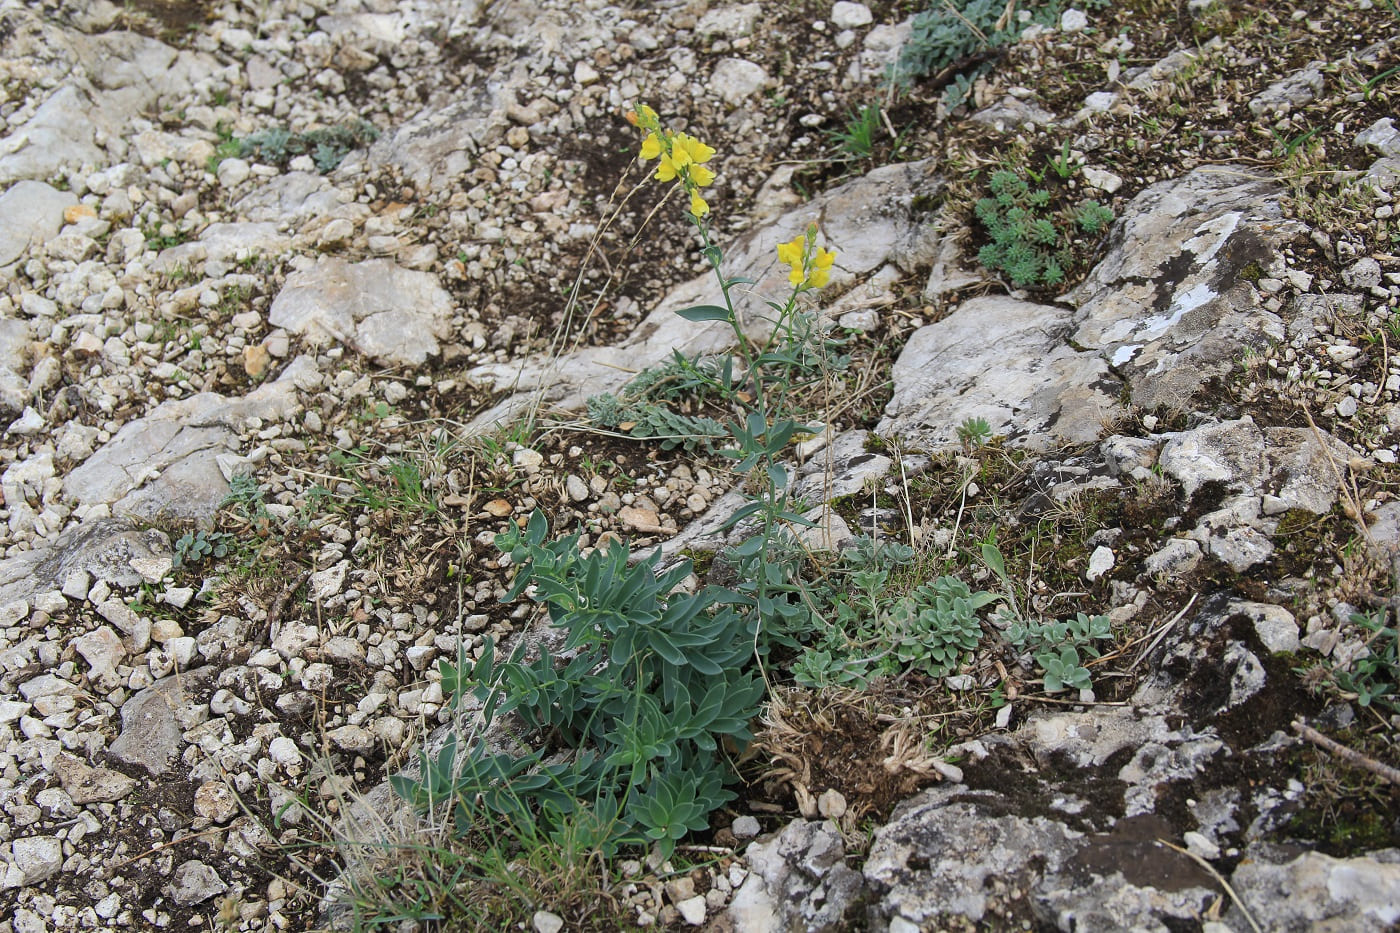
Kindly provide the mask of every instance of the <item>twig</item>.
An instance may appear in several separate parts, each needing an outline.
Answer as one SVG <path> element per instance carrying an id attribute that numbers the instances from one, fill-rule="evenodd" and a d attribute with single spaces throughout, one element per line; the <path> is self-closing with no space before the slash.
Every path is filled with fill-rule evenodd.
<path id="1" fill-rule="evenodd" d="M 158 853 L 166 849 L 206 836 L 225 831 L 227 827 L 218 826 L 177 838 L 155 846 L 121 862 L 115 868 L 120 869 L 139 860 Z"/>
<path id="2" fill-rule="evenodd" d="M 1198 594 L 1193 593 L 1187 604 L 1175 615 L 1159 629 L 1152 641 L 1127 668 L 1125 672 L 1130 672 L 1155 649 L 1168 632 L 1190 609 L 1196 600 Z"/>
<path id="3" fill-rule="evenodd" d="M 1159 837 L 1157 841 L 1161 844 L 1181 854 L 1185 855 L 1211 875 L 1220 885 L 1239 909 L 1255 933 L 1264 933 L 1252 915 L 1242 900 L 1221 874 L 1206 860 L 1184 848 L 1175 845 Z"/>
<path id="4" fill-rule="evenodd" d="M 1396 785 L 1400 785 L 1400 770 L 1370 758 L 1326 736 L 1299 720 L 1292 722 L 1292 728 L 1302 737 L 1325 751 L 1349 763 L 1369 771 Z"/>
<path id="5" fill-rule="evenodd" d="M 1383 349 L 1383 359 L 1381 369 L 1381 373 L 1389 373 L 1389 359 L 1388 342 L 1386 339 L 1384 326 L 1379 331 Z M 1373 405 L 1379 400 L 1384 389 L 1384 380 L 1378 386 L 1370 401 Z"/>
<path id="6" fill-rule="evenodd" d="M 266 623 L 266 642 L 271 646 L 274 635 L 274 630 L 289 599 L 310 577 L 312 571 L 309 567 L 301 573 L 274 601 L 268 612 Z"/>

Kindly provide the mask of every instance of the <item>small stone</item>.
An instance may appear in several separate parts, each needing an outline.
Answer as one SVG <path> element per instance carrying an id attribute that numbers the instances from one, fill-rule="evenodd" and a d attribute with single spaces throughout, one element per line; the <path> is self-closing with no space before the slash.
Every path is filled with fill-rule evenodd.
<path id="1" fill-rule="evenodd" d="M 234 792 L 222 781 L 211 780 L 200 785 L 195 792 L 193 808 L 197 816 L 211 820 L 216 823 L 225 823 L 237 812 L 237 802 Z"/>
<path id="2" fill-rule="evenodd" d="M 822 793 L 818 798 L 817 805 L 819 814 L 824 818 L 834 820 L 844 816 L 847 811 L 847 802 L 842 794 L 834 788 L 830 788 Z"/>
<path id="3" fill-rule="evenodd" d="M 370 731 L 359 726 L 351 725 L 346 725 L 328 732 L 328 737 L 335 746 L 353 754 L 365 755 L 373 751 L 375 747 L 375 737 Z"/>
<path id="4" fill-rule="evenodd" d="M 566 479 L 565 483 L 566 491 L 570 499 L 575 502 L 581 502 L 587 499 L 589 495 L 589 488 L 580 477 L 570 474 Z"/>
<path id="5" fill-rule="evenodd" d="M 1192 854 L 1209 861 L 1219 858 L 1221 854 L 1220 847 L 1198 832 L 1194 831 L 1188 831 L 1182 835 L 1187 849 Z"/>
<path id="6" fill-rule="evenodd" d="M 268 746 L 268 755 L 271 760 L 281 767 L 289 769 L 300 763 L 301 755 L 294 740 L 284 736 L 279 736 L 271 741 Z"/>
<path id="7" fill-rule="evenodd" d="M 266 347 L 260 344 L 255 344 L 244 347 L 242 364 L 246 374 L 252 379 L 257 380 L 262 379 L 266 374 L 271 363 L 271 356 Z"/>
<path id="8" fill-rule="evenodd" d="M 527 448 L 521 448 L 512 453 L 512 464 L 517 469 L 529 473 L 538 472 L 544 461 L 544 456 L 537 451 Z"/>
<path id="9" fill-rule="evenodd" d="M 1353 397 L 1348 395 L 1336 403 L 1335 409 L 1337 416 L 1344 418 L 1350 418 L 1354 416 L 1358 409 L 1358 405 L 1357 400 Z"/>
<path id="10" fill-rule="evenodd" d="M 833 6 L 830 18 L 831 23 L 837 30 L 852 29 L 870 25 L 873 21 L 873 14 L 869 7 L 862 3 L 839 0 Z"/>
<path id="11" fill-rule="evenodd" d="M 535 933 L 560 933 L 564 925 L 563 917 L 548 911 L 541 910 L 535 912 L 532 919 L 532 925 Z"/>
<path id="12" fill-rule="evenodd" d="M 216 173 L 221 186 L 227 188 L 235 187 L 249 177 L 251 173 L 251 167 L 245 160 L 236 158 L 227 158 L 220 162 Z"/>
<path id="13" fill-rule="evenodd" d="M 36 884 L 50 877 L 59 871 L 63 862 L 63 844 L 56 836 L 34 836 L 15 839 L 11 845 L 11 860 L 13 865 L 23 873 L 23 885 L 28 886 Z"/>
<path id="14" fill-rule="evenodd" d="M 91 583 L 91 578 L 88 572 L 84 570 L 76 570 L 69 573 L 62 583 L 61 591 L 65 597 L 81 601 L 86 599 Z"/>
<path id="15" fill-rule="evenodd" d="M 750 815 L 741 815 L 732 821 L 731 830 L 736 838 L 741 839 L 754 838 L 760 831 L 760 825 L 757 819 Z"/>
<path id="16" fill-rule="evenodd" d="M 1090 581 L 1096 581 L 1113 568 L 1115 561 L 1115 556 L 1110 548 L 1100 545 L 1092 552 L 1086 574 L 1086 578 Z"/>
<path id="17" fill-rule="evenodd" d="M 97 629 L 73 640 L 74 647 L 90 665 L 90 679 L 98 681 L 114 679 L 116 675 L 116 666 L 126 657 L 126 649 L 119 635 L 110 626 L 102 626 Z"/>
<path id="18" fill-rule="evenodd" d="M 601 76 L 597 69 L 587 62 L 582 60 L 576 63 L 573 74 L 575 83 L 582 85 L 594 84 Z"/>
<path id="19" fill-rule="evenodd" d="M 1076 9 L 1068 9 L 1061 14 L 1060 27 L 1063 32 L 1069 33 L 1080 32 L 1088 27 L 1088 17 L 1084 12 Z"/>
<path id="20" fill-rule="evenodd" d="M 348 219 L 338 218 L 326 224 L 320 235 L 319 241 L 322 246 L 338 246 L 353 238 L 355 227 Z"/>
<path id="21" fill-rule="evenodd" d="M 65 754 L 59 756 L 53 768 L 64 790 L 74 804 L 79 806 L 99 802 L 112 802 L 122 799 L 134 789 L 136 782 L 133 778 L 109 769 L 91 767 L 72 755 Z"/>
<path id="22" fill-rule="evenodd" d="M 1109 171 L 1092 166 L 1084 166 L 1082 172 L 1085 182 L 1090 186 L 1111 194 L 1117 191 L 1122 187 L 1123 181 L 1121 177 Z"/>
<path id="23" fill-rule="evenodd" d="M 682 901 L 674 905 L 685 922 L 692 926 L 700 926 L 705 922 L 707 907 L 704 896 L 698 895 Z"/>
<path id="24" fill-rule="evenodd" d="M 646 534 L 655 534 L 664 533 L 665 530 L 660 523 L 660 518 L 655 510 L 631 506 L 620 508 L 617 514 L 620 521 L 631 530 Z"/>
<path id="25" fill-rule="evenodd" d="M 431 664 L 437 649 L 433 646 L 417 646 L 411 647 L 405 652 L 405 656 L 412 668 L 416 671 L 426 670 Z"/>
<path id="26" fill-rule="evenodd" d="M 484 510 L 490 515 L 497 518 L 503 518 L 509 516 L 514 510 L 514 506 L 506 500 L 498 498 L 485 503 Z"/>
<path id="27" fill-rule="evenodd" d="M 179 905 L 189 907 L 202 903 L 227 890 L 227 886 L 214 870 L 203 862 L 191 859 L 178 866 L 173 873 L 169 887 L 171 897 Z"/>
<path id="28" fill-rule="evenodd" d="M 171 557 L 165 556 L 157 557 L 142 557 L 132 558 L 127 564 L 140 575 L 145 582 L 153 584 L 161 582 L 173 570 L 173 561 Z"/>

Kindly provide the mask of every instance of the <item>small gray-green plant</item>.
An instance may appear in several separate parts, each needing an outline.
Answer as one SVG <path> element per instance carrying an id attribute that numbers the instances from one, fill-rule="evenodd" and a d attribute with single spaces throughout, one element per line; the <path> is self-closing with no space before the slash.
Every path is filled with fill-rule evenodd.
<path id="1" fill-rule="evenodd" d="M 215 172 L 223 159 L 234 157 L 252 157 L 264 162 L 284 167 L 298 155 L 311 155 L 318 172 L 327 173 L 334 170 L 352 150 L 367 146 L 379 136 L 379 130 L 364 119 L 302 132 L 294 132 L 284 127 L 273 127 L 255 132 L 240 140 L 220 126 L 220 141 L 207 166 L 210 172 Z"/>
<path id="2" fill-rule="evenodd" d="M 1075 226 L 1087 233 L 1099 233 L 1112 219 L 1112 213 L 1095 201 L 1083 201 L 1069 220 L 1052 209 L 1052 194 L 1044 188 L 1033 189 L 1017 172 L 1002 169 L 993 173 L 989 181 L 990 196 L 976 201 L 974 212 L 991 241 L 979 250 L 978 259 L 989 270 L 1004 273 L 1015 287 L 1053 287 L 1063 282 L 1068 271 L 1076 263 L 1073 248 Z"/>
<path id="3" fill-rule="evenodd" d="M 1101 656 L 1094 642 L 1113 639 L 1108 616 L 1078 613 L 1073 620 L 1038 622 L 1013 621 L 1003 634 L 1007 642 L 1016 648 L 1029 652 L 1042 670 L 1045 691 L 1053 693 L 1068 689 L 1082 690 L 1091 687 L 1091 674 L 1082 663 L 1085 657 L 1096 658 Z"/>
<path id="4" fill-rule="evenodd" d="M 443 685 L 457 704 L 468 692 L 481 703 L 486 723 L 512 712 L 539 736 L 542 747 L 528 754 L 493 753 L 480 741 L 461 749 L 451 740 L 435 758 L 424 756 L 422 779 L 392 778 L 397 792 L 423 806 L 452 802 L 459 832 L 465 833 L 484 820 L 534 824 L 546 833 L 584 819 L 595 828 L 594 844 L 610 854 L 623 845 L 657 844 L 665 856 L 685 833 L 706 827 L 710 812 L 732 799 L 723 749 L 726 742 L 743 747 L 765 687 L 751 669 L 753 629 L 735 593 L 713 586 L 689 595 L 676 589 L 691 570 L 688 561 L 658 574 L 659 551 L 633 564 L 626 543 L 581 554 L 578 534 L 549 542 L 547 520 L 537 510 L 525 526 L 497 536 L 497 545 L 518 569 L 508 600 L 530 590 L 565 636 L 562 666 L 547 652 L 528 662 L 519 649 L 509 660 L 497 661 L 491 641 L 475 664 L 442 665 Z"/>
<path id="5" fill-rule="evenodd" d="M 177 570 L 191 565 L 198 564 L 209 558 L 220 559 L 228 555 L 232 536 L 222 532 L 209 532 L 201 529 L 185 533 L 176 540 L 173 546 L 172 568 Z"/>
<path id="6" fill-rule="evenodd" d="M 1386 625 L 1386 610 L 1382 609 L 1372 613 L 1355 613 L 1350 616 L 1350 621 L 1366 633 L 1365 643 L 1368 653 L 1352 662 L 1348 669 L 1336 671 L 1336 683 L 1344 690 L 1356 693 L 1358 704 L 1363 707 L 1377 706 L 1400 714 L 1400 627 Z"/>
<path id="7" fill-rule="evenodd" d="M 992 428 L 986 419 L 978 417 L 969 417 L 959 424 L 956 430 L 956 434 L 966 453 L 971 454 L 976 448 L 984 446 L 992 437 Z"/>
<path id="8" fill-rule="evenodd" d="M 977 612 L 1000 598 L 986 591 L 972 591 L 963 581 L 945 575 L 906 591 L 894 583 L 915 558 L 915 551 L 905 544 L 862 538 L 846 549 L 819 580 L 807 584 L 808 615 L 801 625 L 785 632 L 788 642 L 803 648 L 792 670 L 798 684 L 814 687 L 839 686 L 862 687 L 875 677 L 913 671 L 936 678 L 957 672 L 980 643 L 982 632 Z"/>

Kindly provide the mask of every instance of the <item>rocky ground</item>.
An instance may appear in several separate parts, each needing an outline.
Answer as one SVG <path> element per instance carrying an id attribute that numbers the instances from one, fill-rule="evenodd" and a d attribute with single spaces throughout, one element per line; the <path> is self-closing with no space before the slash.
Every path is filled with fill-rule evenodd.
<path id="1" fill-rule="evenodd" d="M 1293 4 L 1148 0 L 1073 8 L 991 54 L 959 103 L 952 72 L 889 88 L 916 3 L 495 2 L 0 3 L 0 409 L 7 427 L 0 450 L 0 930 L 316 927 L 325 881 L 340 870 L 335 815 L 411 760 L 417 743 L 450 717 L 436 664 L 526 627 L 532 607 L 500 603 L 510 579 L 492 544 L 496 532 L 540 506 L 557 529 L 703 555 L 725 544 L 719 525 L 742 499 L 723 460 L 591 425 L 583 403 L 672 354 L 724 352 L 727 332 L 682 321 L 673 310 L 714 298 L 688 223 L 635 159 L 640 137 L 623 113 L 645 102 L 719 149 L 710 201 L 728 269 L 773 295 L 786 279 L 772 249 L 817 221 L 839 260 L 819 310 L 846 339 L 852 365 L 813 413 L 830 430 L 801 446 L 793 465 L 832 542 L 860 530 L 895 536 L 986 587 L 977 545 L 994 535 L 1025 605 L 1046 619 L 1104 612 L 1115 628 L 1088 692 L 1051 692 L 1029 658 L 992 643 L 946 683 L 900 678 L 858 696 L 778 686 L 740 802 L 717 818 L 694 871 L 630 863 L 616 891 L 621 917 L 659 926 L 901 930 L 1032 924 L 1049 928 L 1384 929 L 1400 915 L 1400 796 L 1363 762 L 1397 765 L 1394 649 L 1352 621 L 1362 611 L 1393 625 L 1400 407 L 1400 261 L 1390 190 L 1400 172 L 1398 9 L 1384 2 Z M 1101 234 L 1081 234 L 1063 284 L 1017 289 L 976 262 L 988 236 L 973 215 L 996 167 L 1035 172 L 1065 198 L 1096 197 L 1117 216 Z M 583 921 L 542 893 L 534 926 Z M 1351 759 L 1300 738 L 1295 718 L 1342 742 Z M 882 113 L 863 143 L 848 128 L 867 105 Z M 991 443 L 975 448 L 956 429 L 984 418 Z"/>

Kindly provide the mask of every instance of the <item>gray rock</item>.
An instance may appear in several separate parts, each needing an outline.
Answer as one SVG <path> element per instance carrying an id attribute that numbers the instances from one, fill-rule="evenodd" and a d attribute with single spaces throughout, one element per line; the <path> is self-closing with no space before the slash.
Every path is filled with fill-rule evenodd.
<path id="1" fill-rule="evenodd" d="M 1027 126 L 1043 126 L 1051 124 L 1055 121 L 1055 115 L 1032 102 L 1008 95 L 1000 101 L 973 114 L 970 119 L 991 127 L 1001 132 L 1015 133 Z"/>
<path id="2" fill-rule="evenodd" d="M 170 273 L 180 268 L 189 268 L 206 261 L 224 262 L 243 256 L 273 256 L 291 249 L 291 237 L 277 229 L 278 225 L 271 222 L 247 222 L 243 223 L 214 223 L 207 226 L 196 240 L 163 250 L 150 266 L 153 272 Z"/>
<path id="3" fill-rule="evenodd" d="M 11 844 L 11 858 L 13 866 L 23 873 L 23 884 L 27 886 L 37 884 L 57 873 L 61 868 L 63 861 L 63 844 L 56 836 L 33 836 L 17 838 Z"/>
<path id="4" fill-rule="evenodd" d="M 831 24 L 837 29 L 852 29 L 870 25 L 873 21 L 873 15 L 869 7 L 862 3 L 839 0 L 833 5 L 830 16 Z"/>
<path id="5" fill-rule="evenodd" d="M 761 66 L 748 60 L 730 57 L 722 59 L 714 68 L 709 81 L 709 89 L 712 94 L 732 107 L 738 106 L 764 88 L 770 78 Z"/>
<path id="6" fill-rule="evenodd" d="M 352 264 L 337 258 L 323 258 L 313 268 L 290 275 L 269 311 L 269 323 L 318 343 L 339 341 L 376 360 L 391 365 L 418 366 L 439 352 L 439 340 L 447 337 L 453 307 L 451 299 L 432 274 L 404 269 L 388 260 L 373 260 Z"/>
<path id="7" fill-rule="evenodd" d="M 143 579 L 129 564 L 133 558 L 170 556 L 171 549 L 168 535 L 156 529 L 137 529 L 125 520 L 110 519 L 77 524 L 65 530 L 51 546 L 37 547 L 0 562 L 0 606 L 36 594 L 60 588 L 73 599 L 84 599 L 94 579 L 119 587 L 139 586 Z"/>
<path id="8" fill-rule="evenodd" d="M 63 491 L 84 504 L 111 503 L 115 512 L 154 520 L 164 515 L 206 521 L 228 493 L 229 486 L 217 458 L 239 449 L 239 434 L 250 417 L 273 422 L 287 417 L 296 409 L 295 373 L 290 370 L 276 381 L 259 387 L 239 400 L 208 392 L 162 403 L 147 415 L 125 424 L 115 437 L 67 475 Z"/>
<path id="9" fill-rule="evenodd" d="M 1071 312 L 1056 306 L 1035 304 L 1000 295 L 966 301 L 945 319 L 917 330 L 908 340 L 892 369 L 893 395 L 876 430 L 883 436 L 901 436 L 913 446 L 931 450 L 959 445 L 956 428 L 967 418 L 985 418 L 994 435 L 1003 435 L 1021 445 L 1041 449 L 1096 440 L 1119 409 L 1120 385 L 1100 355 L 1076 351 L 1066 344 Z"/>
<path id="10" fill-rule="evenodd" d="M 163 775 L 181 746 L 183 731 L 176 717 L 176 710 L 193 700 L 194 695 L 212 679 L 212 668 L 204 667 L 163 679 L 142 690 L 123 704 L 121 711 L 122 732 L 109 746 L 109 755 L 127 764 L 141 766 L 154 776 Z"/>
<path id="11" fill-rule="evenodd" d="M 453 102 L 440 109 L 427 109 L 405 122 L 396 131 L 383 135 L 364 153 L 351 153 L 337 171 L 341 176 L 364 167 L 372 171 L 382 171 L 392 167 L 421 190 L 444 190 L 473 168 L 476 155 L 482 146 L 498 140 L 507 126 L 506 108 L 516 100 L 516 82 L 523 82 L 526 76 L 498 67 L 497 79 L 464 86 L 454 95 Z M 522 96 L 528 98 L 531 92 L 523 91 Z"/>
<path id="12" fill-rule="evenodd" d="M 750 873 L 735 894 L 727 911 L 737 933 L 757 933 L 775 930 L 803 930 L 821 933 L 847 928 L 842 924 L 848 910 L 853 908 L 864 887 L 860 874 L 845 865 L 845 847 L 838 829 L 831 821 L 813 822 L 798 819 L 789 824 L 773 837 L 750 844 L 744 853 Z"/>
<path id="13" fill-rule="evenodd" d="M 235 211 L 254 222 L 270 222 L 303 221 L 315 217 L 335 215 L 350 221 L 363 220 L 370 212 L 367 205 L 353 203 L 353 199 L 348 193 L 343 198 L 333 185 L 321 174 L 309 172 L 288 172 L 269 180 L 234 203 Z"/>
<path id="14" fill-rule="evenodd" d="M 11 185 L 0 197 L 0 267 L 6 266 L 18 259 L 28 249 L 41 245 L 58 234 L 64 224 L 64 209 L 79 203 L 78 198 L 70 192 L 58 190 L 40 181 L 24 180 Z"/>
<path id="15" fill-rule="evenodd" d="M 1394 158 L 1400 158 L 1400 132 L 1394 125 L 1392 118 L 1386 117 L 1378 120 L 1357 135 L 1353 141 L 1357 147 L 1370 146 L 1374 148 L 1384 156 Z"/>
<path id="16" fill-rule="evenodd" d="M 879 898 L 873 912 L 887 923 L 898 917 L 921 927 L 946 916 L 959 916 L 977 922 L 1009 919 L 1017 910 L 1016 902 L 1048 872 L 1058 871 L 1069 859 L 1081 834 L 1044 817 L 995 816 L 997 795 L 989 792 L 969 792 L 960 788 L 938 787 L 901 804 L 886 825 L 876 832 L 862 875 Z"/>
<path id="17" fill-rule="evenodd" d="M 1288 114 L 1294 109 L 1305 105 L 1313 100 L 1324 90 L 1324 79 L 1321 68 L 1323 63 L 1313 62 L 1304 69 L 1276 82 L 1249 102 L 1249 109 L 1256 117 L 1263 117 Z"/>
<path id="18" fill-rule="evenodd" d="M 1182 538 L 1174 538 L 1169 540 L 1158 550 L 1144 560 L 1144 571 L 1150 574 L 1182 575 L 1194 570 L 1203 556 L 1200 545 L 1194 540 Z"/>
<path id="19" fill-rule="evenodd" d="M 54 766 L 54 772 L 73 803 L 80 806 L 91 803 L 118 801 L 128 794 L 137 786 L 135 780 L 119 772 L 104 768 L 90 767 L 72 755 L 64 754 L 58 757 Z"/>
<path id="20" fill-rule="evenodd" d="M 33 55 L 39 61 L 65 63 L 57 77 L 63 80 L 30 117 L 13 130 L 0 144 L 0 185 L 19 179 L 48 178 L 85 164 L 98 165 L 126 156 L 131 121 L 169 95 L 180 95 L 221 67 L 213 58 L 201 53 L 178 51 L 160 42 L 133 32 L 104 32 L 90 37 L 44 21 L 33 14 L 17 13 L 8 25 L 7 57 L 18 59 Z"/>
<path id="21" fill-rule="evenodd" d="M 717 36 L 733 39 L 752 35 L 756 22 L 763 11 L 760 3 L 747 3 L 730 6 L 722 6 L 708 11 L 699 20 L 695 28 L 697 34 L 704 37 Z"/>
<path id="22" fill-rule="evenodd" d="M 1220 482 L 1235 490 L 1247 490 L 1255 487 L 1263 468 L 1263 433 L 1248 416 L 1238 420 L 1209 425 L 1173 436 L 1164 446 L 1158 460 L 1164 474 L 1178 481 L 1189 498 L 1207 482 Z"/>
<path id="23" fill-rule="evenodd" d="M 227 890 L 228 886 L 211 867 L 200 861 L 192 859 L 184 862 L 175 868 L 168 886 L 169 894 L 177 904 L 187 907 L 198 905 Z"/>
<path id="24" fill-rule="evenodd" d="M 1262 349 L 1285 338 L 1284 320 L 1264 307 L 1262 296 L 1241 273 L 1252 264 L 1258 269 L 1272 264 L 1284 243 L 1304 230 L 1299 223 L 1283 218 L 1279 189 L 1270 179 L 1204 168 L 1144 190 L 1128 204 L 1112 228 L 1109 253 L 1066 298 L 1077 307 L 1075 343 L 1101 352 L 1129 384 L 1133 403 L 1144 408 L 1183 407 L 1212 376 L 1228 374 L 1244 348 Z"/>
<path id="25" fill-rule="evenodd" d="M 1400 850 L 1390 849 L 1350 858 L 1336 858 L 1317 852 L 1305 852 L 1258 844 L 1246 851 L 1230 881 L 1260 928 L 1281 933 L 1301 933 L 1318 930 L 1377 931 L 1393 930 L 1400 917 Z M 1243 930 L 1250 927 L 1233 903 L 1223 917 L 1230 929 Z"/>
<path id="26" fill-rule="evenodd" d="M 117 665 L 125 658 L 126 650 L 119 636 L 110 627 L 102 626 L 73 640 L 72 644 L 90 665 L 89 679 L 96 682 L 110 682 L 109 686 L 115 686 Z"/>

